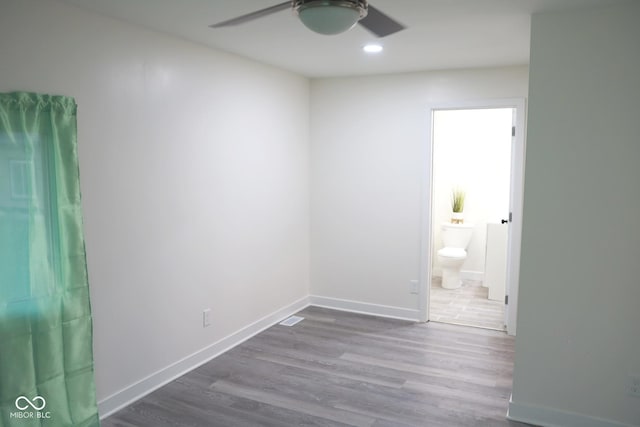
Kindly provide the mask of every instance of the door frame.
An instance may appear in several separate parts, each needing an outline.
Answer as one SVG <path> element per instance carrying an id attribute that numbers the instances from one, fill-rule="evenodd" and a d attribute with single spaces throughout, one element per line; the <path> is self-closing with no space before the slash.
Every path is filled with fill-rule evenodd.
<path id="1" fill-rule="evenodd" d="M 436 104 L 428 106 L 427 123 L 428 141 L 425 142 L 424 159 L 426 166 L 422 186 L 422 219 L 420 243 L 419 313 L 420 321 L 426 322 L 429 318 L 429 305 L 433 256 L 432 249 L 433 245 L 431 228 L 432 222 L 433 174 L 433 120 L 435 111 L 444 110 L 456 110 L 510 108 L 515 109 L 516 118 L 515 123 L 515 136 L 512 140 L 511 165 L 510 208 L 512 219 L 509 225 L 507 280 L 506 289 L 509 301 L 505 314 L 508 335 L 516 335 L 519 278 L 521 246 L 525 157 L 526 113 L 526 98 L 503 98 L 472 101 L 454 102 L 446 104 Z"/>

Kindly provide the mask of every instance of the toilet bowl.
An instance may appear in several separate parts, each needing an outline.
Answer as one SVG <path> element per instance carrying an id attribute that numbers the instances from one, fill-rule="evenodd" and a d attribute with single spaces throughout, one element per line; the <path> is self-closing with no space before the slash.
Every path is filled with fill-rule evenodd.
<path id="1" fill-rule="evenodd" d="M 437 256 L 442 269 L 442 287 L 446 289 L 455 289 L 461 287 L 461 282 L 460 271 L 467 257 L 466 249 L 471 239 L 474 225 L 470 224 L 458 224 L 444 223 L 441 227 L 444 247 L 437 251 Z"/>
<path id="2" fill-rule="evenodd" d="M 461 286 L 460 272 L 468 253 L 464 249 L 456 248 L 443 248 L 438 251 L 438 258 L 442 268 L 442 287 L 446 289 L 455 289 Z"/>

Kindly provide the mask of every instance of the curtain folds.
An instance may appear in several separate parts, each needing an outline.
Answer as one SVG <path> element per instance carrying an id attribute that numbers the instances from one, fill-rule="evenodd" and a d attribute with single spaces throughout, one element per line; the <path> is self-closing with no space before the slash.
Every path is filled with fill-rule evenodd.
<path id="1" fill-rule="evenodd" d="M 78 169 L 75 102 L 72 98 L 19 92 L 0 95 L 0 427 L 11 426 L 99 426 L 94 383 L 92 341 L 92 323 L 84 243 Z"/>

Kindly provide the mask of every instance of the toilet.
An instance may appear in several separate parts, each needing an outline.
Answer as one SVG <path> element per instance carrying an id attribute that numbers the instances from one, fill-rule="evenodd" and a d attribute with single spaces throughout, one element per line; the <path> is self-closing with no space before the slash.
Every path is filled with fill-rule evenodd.
<path id="1" fill-rule="evenodd" d="M 442 267 L 442 287 L 446 289 L 455 289 L 461 286 L 460 272 L 467 255 L 466 249 L 468 246 L 472 236 L 474 225 L 466 223 L 459 224 L 447 223 L 443 223 L 441 227 L 444 247 L 437 251 L 438 259 Z"/>

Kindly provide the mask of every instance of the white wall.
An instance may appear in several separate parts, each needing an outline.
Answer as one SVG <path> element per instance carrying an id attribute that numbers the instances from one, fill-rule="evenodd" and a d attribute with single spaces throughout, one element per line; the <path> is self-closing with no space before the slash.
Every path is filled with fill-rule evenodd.
<path id="1" fill-rule="evenodd" d="M 99 401 L 281 308 L 309 294 L 309 251 L 308 138 L 309 84 L 306 79 L 262 65 L 50 1 L 2 0 L 0 19 L 0 91 L 25 90 L 74 96 L 79 106 L 78 119 L 80 169 L 93 314 L 97 389 Z M 212 307 L 212 327 L 202 329 L 202 309 Z"/>
<path id="2" fill-rule="evenodd" d="M 513 400 L 510 410 L 512 416 L 542 425 L 587 426 L 640 425 L 640 399 L 627 395 L 628 374 L 640 374 L 640 291 L 638 269 L 640 254 L 640 194 L 637 187 L 640 182 L 640 88 L 638 71 L 640 67 L 640 3 L 632 2 L 622 6 L 570 13 L 535 15 L 532 24 L 532 47 L 521 273 Z"/>
<path id="3" fill-rule="evenodd" d="M 452 190 L 457 187 L 465 191 L 464 222 L 474 225 L 473 235 L 467 250 L 467 258 L 462 267 L 462 277 L 474 280 L 483 280 L 485 265 L 487 223 L 500 223 L 500 219 L 508 218 L 510 193 L 511 146 L 512 108 L 488 108 L 484 109 L 439 110 L 434 113 L 433 138 L 433 222 L 432 226 L 433 238 L 433 252 L 442 248 L 441 225 L 450 222 Z M 433 256 L 433 275 L 441 276 L 442 271 L 438 256 Z"/>
<path id="4" fill-rule="evenodd" d="M 429 140 L 428 117 L 430 104 L 434 106 L 493 98 L 526 97 L 529 70 L 524 66 L 505 68 L 431 72 L 385 76 L 312 80 L 311 89 L 311 168 L 311 201 L 312 294 L 330 298 L 356 301 L 405 309 L 417 317 L 419 305 L 418 296 L 409 293 L 408 282 L 419 278 L 423 196 L 428 189 L 424 188 Z"/>

